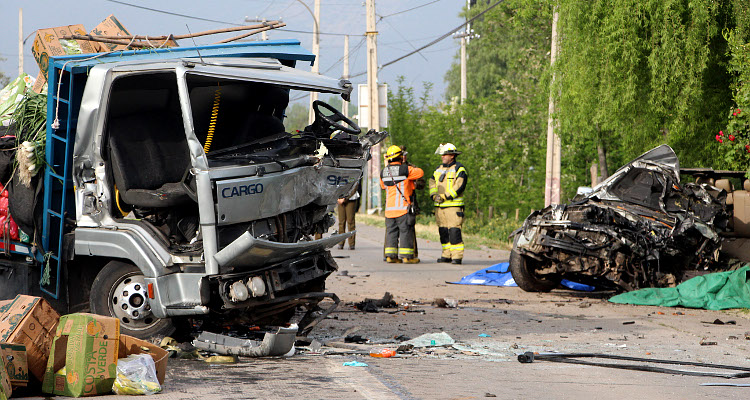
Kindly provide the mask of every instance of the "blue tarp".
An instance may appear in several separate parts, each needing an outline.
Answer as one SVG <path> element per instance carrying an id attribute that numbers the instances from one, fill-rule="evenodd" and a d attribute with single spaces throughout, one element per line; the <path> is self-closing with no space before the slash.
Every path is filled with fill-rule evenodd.
<path id="1" fill-rule="evenodd" d="M 517 286 L 509 270 L 509 262 L 503 262 L 475 272 L 462 278 L 458 281 L 448 283 L 459 284 L 474 285 L 497 286 Z"/>
<path id="2" fill-rule="evenodd" d="M 479 285 L 490 286 L 513 287 L 517 286 L 509 270 L 509 262 L 503 262 L 475 272 L 462 278 L 458 281 L 454 282 L 447 282 L 454 284 Z M 573 282 L 563 279 L 561 285 L 574 290 L 585 291 L 595 291 L 594 287 L 589 285 Z"/>

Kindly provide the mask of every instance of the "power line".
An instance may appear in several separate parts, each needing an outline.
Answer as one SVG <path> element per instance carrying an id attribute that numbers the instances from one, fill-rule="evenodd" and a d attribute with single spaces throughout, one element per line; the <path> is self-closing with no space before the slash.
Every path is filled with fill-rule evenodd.
<path id="1" fill-rule="evenodd" d="M 177 16 L 190 19 L 236 26 L 243 26 L 243 24 L 239 24 L 237 23 L 210 19 L 183 14 L 138 5 L 116 0 L 106 0 L 106 1 L 131 7 L 168 15 Z M 282 31 L 298 33 L 312 34 L 314 32 L 288 29 L 274 29 L 274 31 Z M 319 35 L 344 36 L 348 34 L 343 33 L 330 33 L 320 32 Z M 363 35 L 349 34 L 352 36 L 365 36 Z"/>
<path id="2" fill-rule="evenodd" d="M 349 51 L 348 55 L 350 56 L 360 49 L 365 42 L 367 38 L 363 38 Z M 324 74 L 326 73 L 338 65 L 343 61 L 344 57 L 343 55 L 328 68 L 324 71 L 321 73 Z"/>
<path id="3" fill-rule="evenodd" d="M 176 13 L 168 11 L 156 9 L 148 7 L 136 5 L 116 0 L 105 0 L 114 3 L 141 9 L 155 12 L 169 15 L 182 17 L 191 19 L 196 20 L 211 22 L 236 26 L 242 26 L 242 24 L 237 24 L 237 23 L 215 20 L 199 17 L 192 16 L 184 14 Z"/>
<path id="4" fill-rule="evenodd" d="M 506 0 L 499 0 L 475 16 L 468 20 L 463 23 L 457 27 L 442 35 L 436 39 L 421 47 L 415 50 L 393 60 L 381 65 L 378 69 L 382 69 L 406 58 L 418 52 L 439 42 L 448 37 L 457 31 L 463 28 L 468 24 L 479 18 L 492 9 L 498 5 L 504 2 Z M 350 78 L 358 77 L 367 73 L 368 72 L 364 71 L 357 74 L 351 75 Z"/>
<path id="5" fill-rule="evenodd" d="M 420 8 L 424 7 L 431 4 L 441 1 L 442 0 L 434 0 L 432 1 L 424 4 L 408 9 L 397 12 L 390 14 L 382 16 L 381 15 L 379 20 L 383 20 L 385 18 L 404 13 Z"/>

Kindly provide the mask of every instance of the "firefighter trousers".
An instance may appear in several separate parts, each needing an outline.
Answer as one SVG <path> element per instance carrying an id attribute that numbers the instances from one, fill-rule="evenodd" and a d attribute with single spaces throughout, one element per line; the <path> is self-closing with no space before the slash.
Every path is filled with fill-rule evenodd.
<path id="1" fill-rule="evenodd" d="M 385 253 L 385 257 L 395 258 L 399 257 L 409 259 L 414 258 L 414 243 L 415 239 L 414 234 L 414 229 L 410 226 L 410 222 L 414 220 L 414 215 L 406 214 L 396 218 L 386 218 L 386 230 Z"/>
<path id="2" fill-rule="evenodd" d="M 463 260 L 464 246 L 462 239 L 461 228 L 464 217 L 464 211 L 463 207 L 436 207 L 435 211 L 436 221 L 439 228 L 439 234 L 442 247 L 442 257 L 456 260 Z"/>

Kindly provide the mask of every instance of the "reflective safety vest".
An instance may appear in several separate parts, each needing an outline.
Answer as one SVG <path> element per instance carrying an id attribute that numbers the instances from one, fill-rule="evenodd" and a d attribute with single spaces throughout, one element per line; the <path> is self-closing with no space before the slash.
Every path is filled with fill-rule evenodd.
<path id="1" fill-rule="evenodd" d="M 460 207 L 464 206 L 463 194 L 466 184 L 468 176 L 466 170 L 463 165 L 457 162 L 453 162 L 450 166 L 440 165 L 435 171 L 429 182 L 429 194 L 431 197 L 436 194 L 440 194 L 445 195 L 446 200 L 441 203 L 436 202 L 433 204 L 437 207 Z"/>
<path id="2" fill-rule="evenodd" d="M 419 168 L 413 167 L 406 165 L 393 163 L 386 166 L 381 172 L 381 188 L 386 189 L 386 199 L 385 216 L 389 218 L 396 218 L 406 214 L 415 185 L 414 180 L 421 178 L 425 173 Z"/>

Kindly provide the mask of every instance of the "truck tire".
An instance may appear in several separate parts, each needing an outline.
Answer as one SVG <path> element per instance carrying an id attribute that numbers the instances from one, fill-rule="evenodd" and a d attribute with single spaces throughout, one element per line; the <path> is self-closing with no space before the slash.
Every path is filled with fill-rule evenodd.
<path id="1" fill-rule="evenodd" d="M 170 318 L 159 319 L 151 314 L 144 278 L 141 271 L 134 265 L 119 261 L 111 261 L 99 272 L 92 285 L 90 299 L 90 306 L 93 313 L 120 319 L 120 333 L 143 339 L 158 335 L 170 336 L 176 329 Z"/>
<path id="2" fill-rule="evenodd" d="M 510 255 L 509 264 L 509 268 L 516 284 L 525 291 L 530 292 L 548 292 L 557 287 L 559 283 L 558 281 L 542 278 L 534 272 L 540 261 L 538 261 L 523 255 L 518 251 L 517 246 L 518 236 L 516 236 Z"/>

